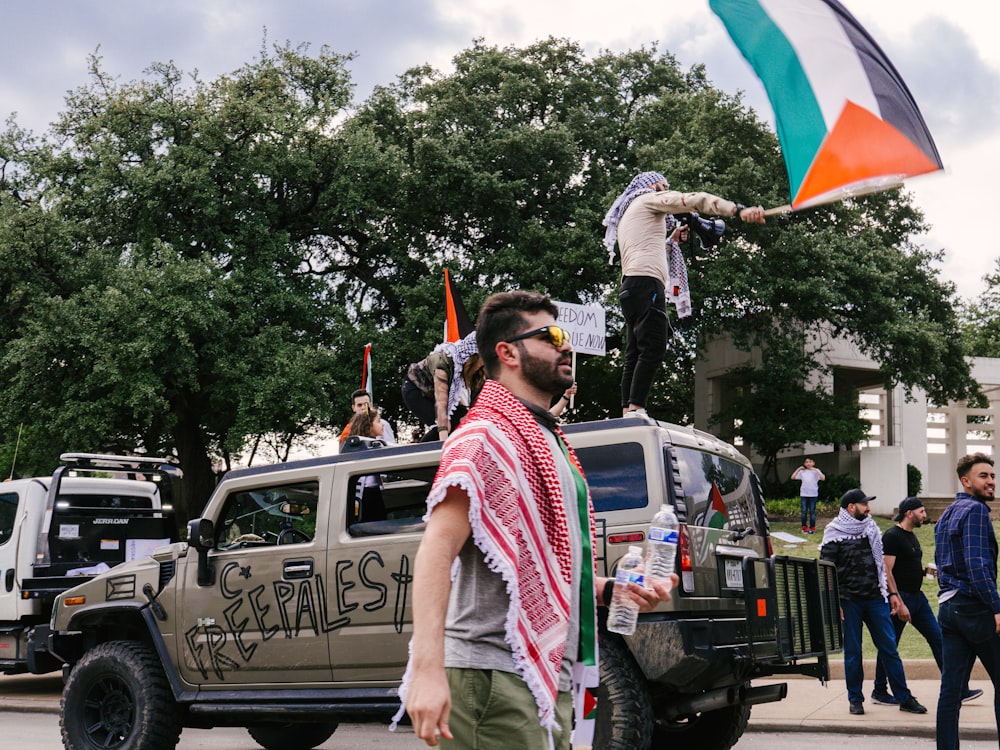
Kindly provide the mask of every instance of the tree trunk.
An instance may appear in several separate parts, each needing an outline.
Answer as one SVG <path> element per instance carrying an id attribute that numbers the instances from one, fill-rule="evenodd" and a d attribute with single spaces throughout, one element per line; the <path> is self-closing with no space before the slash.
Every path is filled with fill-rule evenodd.
<path id="1" fill-rule="evenodd" d="M 181 415 L 174 433 L 174 439 L 184 476 L 180 502 L 175 510 L 180 528 L 184 528 L 188 521 L 199 516 L 218 481 L 207 446 L 203 431 L 196 419 L 188 415 Z"/>

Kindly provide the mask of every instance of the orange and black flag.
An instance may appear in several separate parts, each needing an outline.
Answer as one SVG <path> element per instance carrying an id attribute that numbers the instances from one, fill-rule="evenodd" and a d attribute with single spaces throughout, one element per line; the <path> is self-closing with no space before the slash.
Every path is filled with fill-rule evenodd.
<path id="1" fill-rule="evenodd" d="M 452 283 L 448 269 L 444 268 L 445 286 L 445 307 L 446 315 L 444 329 L 444 342 L 455 342 L 461 340 L 474 331 L 474 325 L 469 317 L 459 296 Z"/>

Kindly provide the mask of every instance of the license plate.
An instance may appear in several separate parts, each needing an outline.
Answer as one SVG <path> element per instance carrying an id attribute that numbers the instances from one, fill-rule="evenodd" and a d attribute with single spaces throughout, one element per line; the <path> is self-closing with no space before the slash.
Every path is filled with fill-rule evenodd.
<path id="1" fill-rule="evenodd" d="M 724 569 L 727 588 L 738 589 L 742 590 L 744 587 L 743 580 L 742 559 L 724 559 Z"/>

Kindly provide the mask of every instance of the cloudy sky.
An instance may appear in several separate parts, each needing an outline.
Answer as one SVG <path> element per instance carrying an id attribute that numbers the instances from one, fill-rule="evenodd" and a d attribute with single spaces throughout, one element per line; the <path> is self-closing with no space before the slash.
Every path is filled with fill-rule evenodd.
<path id="1" fill-rule="evenodd" d="M 390 83 L 409 67 L 426 63 L 447 71 L 451 58 L 478 37 L 497 45 L 524 45 L 549 35 L 574 40 L 592 54 L 604 48 L 618 51 L 654 44 L 673 53 L 685 68 L 703 62 L 714 85 L 732 94 L 740 91 L 765 120 L 772 120 L 764 89 L 736 51 L 705 0 L 646 2 L 627 0 L 221 0 L 37 0 L 33 3 L 8 1 L 4 4 L 5 52 L 0 61 L 0 118 L 16 112 L 18 124 L 40 133 L 62 110 L 65 93 L 87 82 L 87 56 L 99 49 L 105 70 L 127 81 L 139 78 L 150 63 L 172 60 L 182 71 L 198 70 L 203 80 L 231 71 L 256 57 L 265 35 L 271 41 L 328 45 L 338 52 L 358 54 L 351 66 L 358 101 L 365 99 L 375 84 Z M 923 241 L 930 250 L 945 250 L 941 276 L 955 283 L 960 295 L 969 299 L 984 289 L 983 276 L 993 270 L 1000 248 L 990 217 L 1000 211 L 1000 47 L 995 40 L 995 11 L 983 0 L 842 0 L 893 60 L 920 105 L 945 164 L 946 172 L 912 180 L 908 186 L 933 228 Z"/>

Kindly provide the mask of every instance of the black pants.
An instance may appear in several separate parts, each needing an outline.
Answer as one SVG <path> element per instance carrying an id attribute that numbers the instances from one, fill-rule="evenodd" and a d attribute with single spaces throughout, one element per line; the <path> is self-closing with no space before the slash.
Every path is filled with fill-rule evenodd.
<path id="1" fill-rule="evenodd" d="M 626 348 L 621 386 L 621 398 L 623 408 L 633 404 L 644 408 L 657 370 L 665 357 L 669 329 L 666 308 L 665 289 L 660 281 L 652 277 L 632 276 L 623 278 L 619 298 L 625 322 Z"/>

